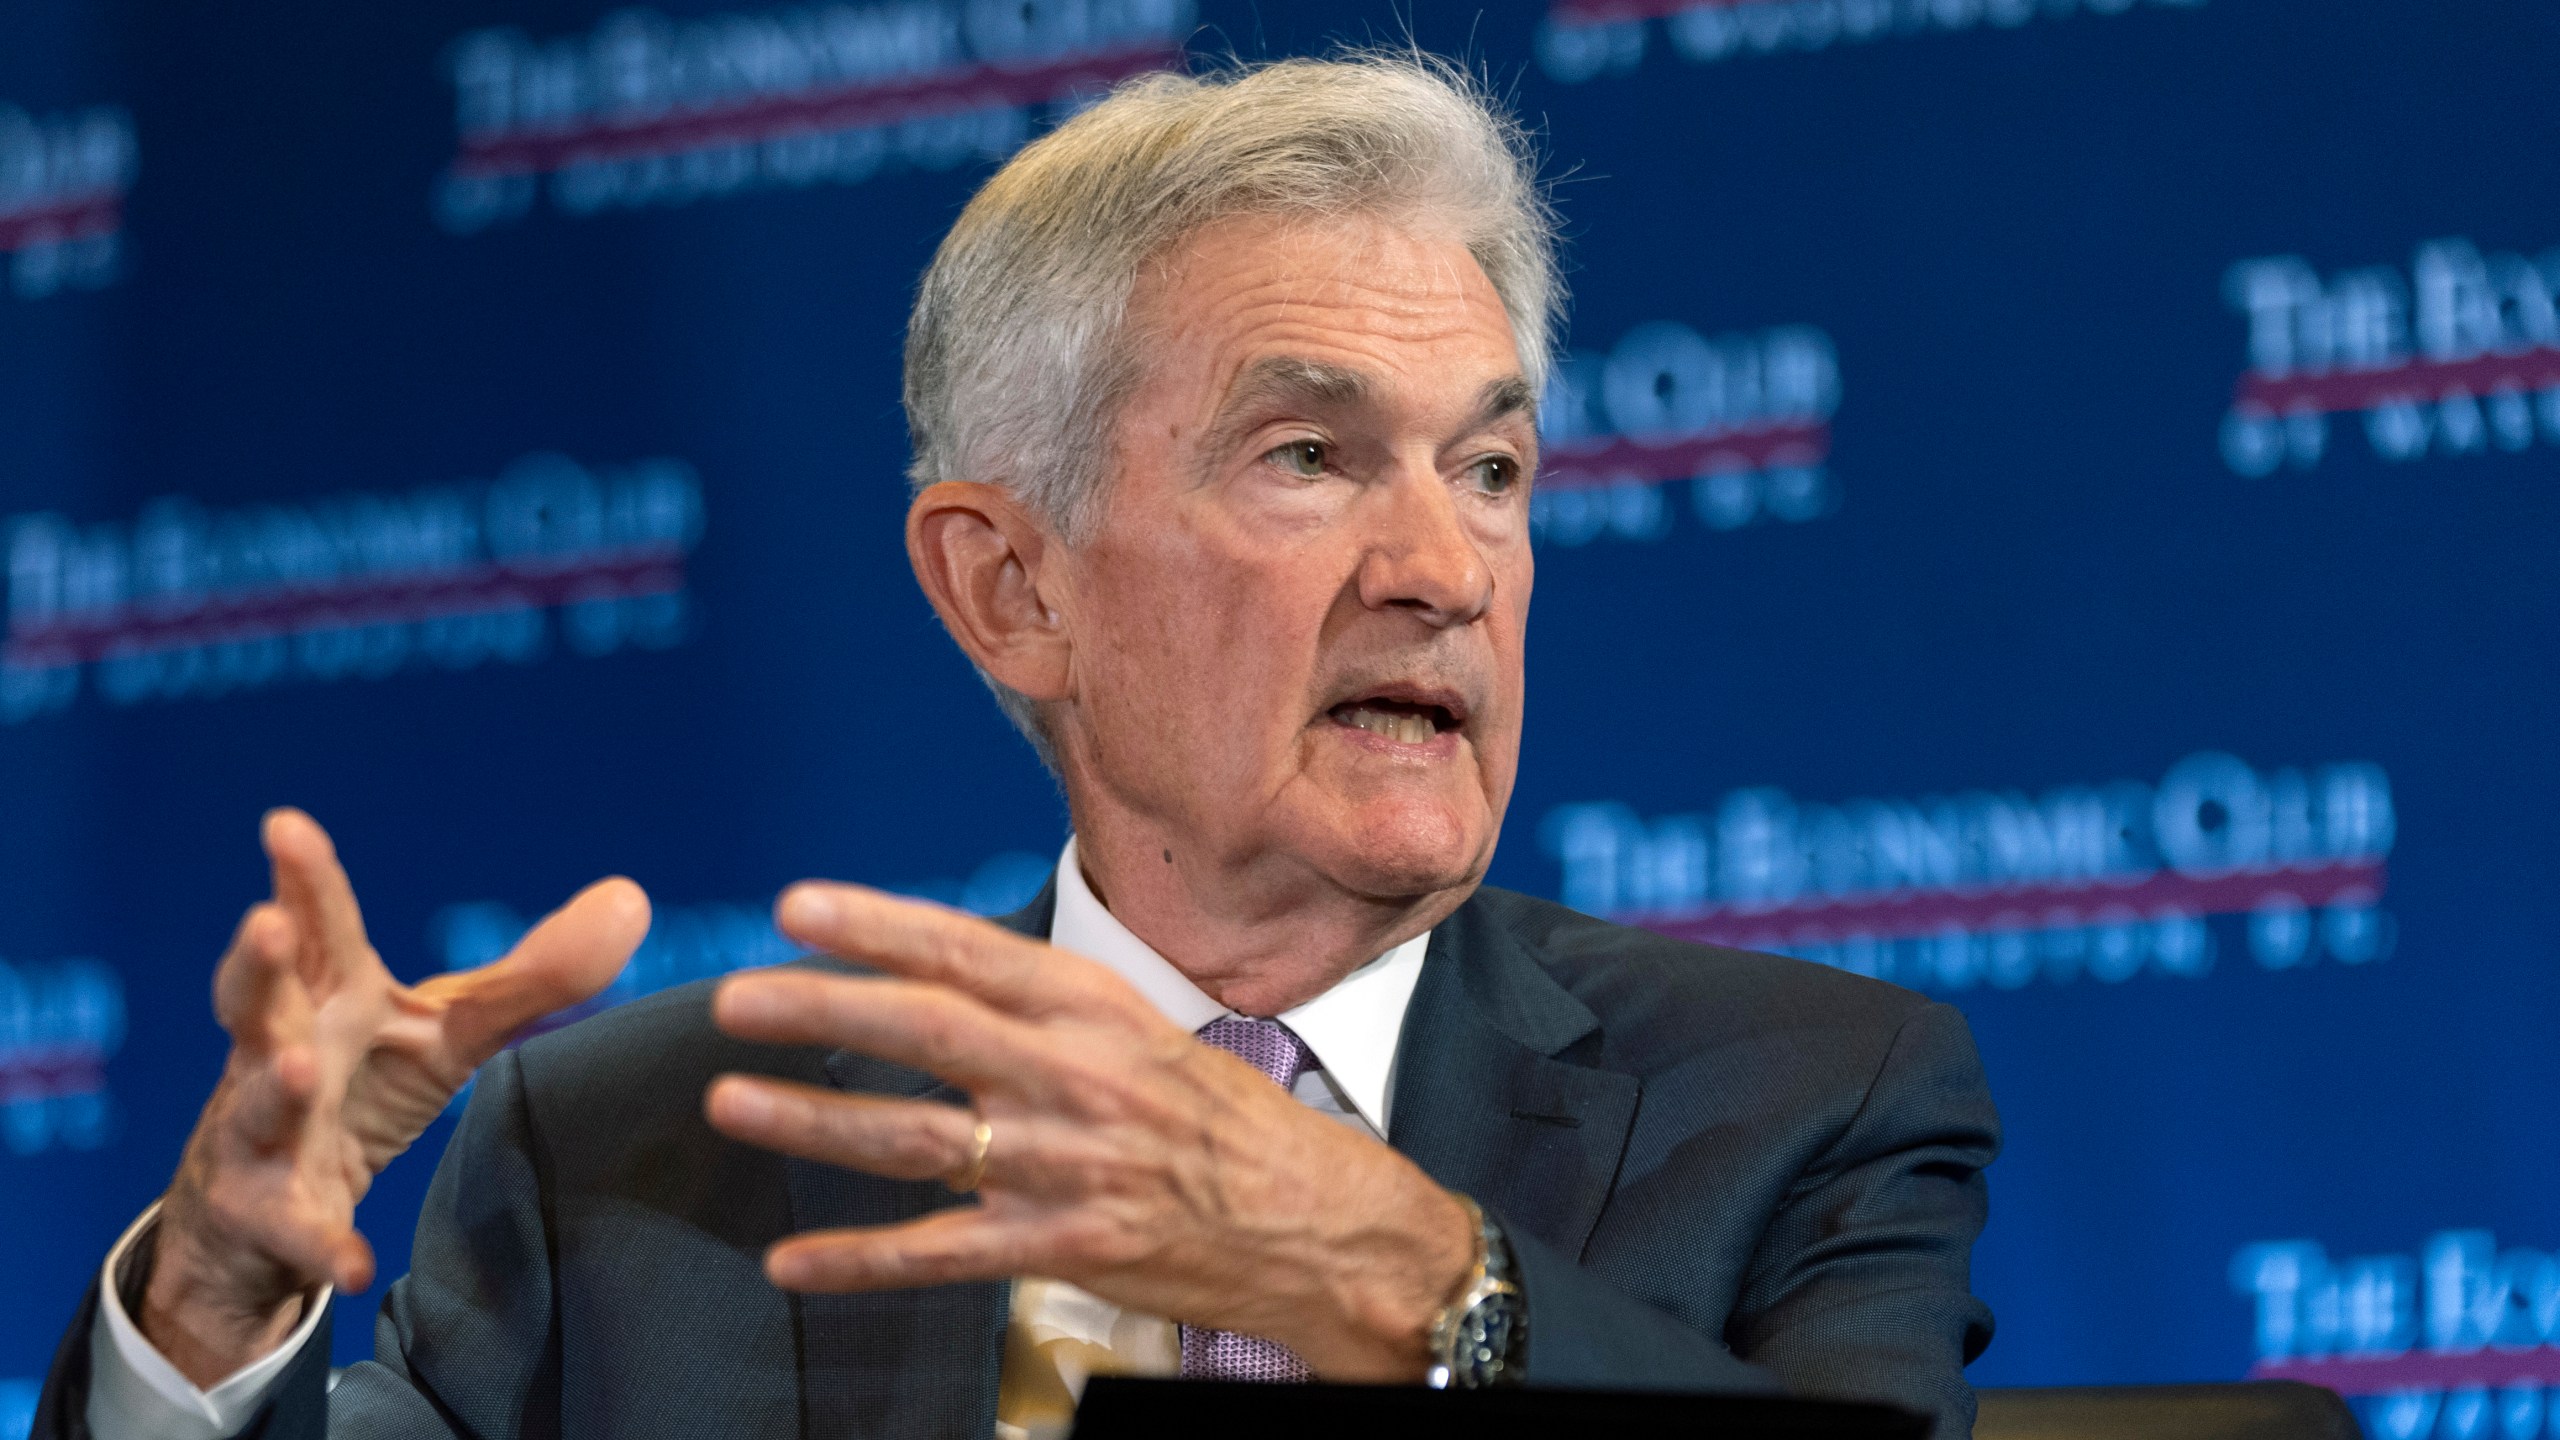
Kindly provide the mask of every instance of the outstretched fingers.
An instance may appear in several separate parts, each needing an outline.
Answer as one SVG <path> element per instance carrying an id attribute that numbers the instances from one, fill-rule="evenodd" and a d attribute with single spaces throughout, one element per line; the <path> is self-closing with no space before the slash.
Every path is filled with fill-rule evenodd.
<path id="1" fill-rule="evenodd" d="M 308 814 L 286 806 L 269 812 L 262 823 L 262 841 L 270 859 L 276 901 L 290 912 L 299 925 L 297 961 L 305 982 L 318 991 L 355 976 L 366 963 L 378 964 L 368 940 L 355 894 L 328 835 Z"/>
<path id="2" fill-rule="evenodd" d="M 259 1249 L 292 1277 L 285 1289 L 297 1290 L 322 1281 L 352 1295 L 370 1287 L 377 1267 L 372 1247 L 345 1214 L 314 1214 L 312 1205 L 287 1199 L 262 1206 L 264 1212 L 243 1218 Z"/>
<path id="3" fill-rule="evenodd" d="M 850 1094 L 803 1084 L 731 1074 L 720 1078 L 706 1091 L 705 1114 L 715 1128 L 743 1143 L 899 1180 L 937 1179 L 962 1172 L 972 1158 L 977 1117 L 967 1110 L 935 1102 Z"/>
<path id="4" fill-rule="evenodd" d="M 263 1057 L 246 1057 L 237 1064 L 230 1113 L 230 1128 L 239 1141 L 256 1154 L 271 1155 L 290 1151 L 299 1145 L 316 1104 L 321 1080 L 318 1058 L 309 1045 L 294 1044 Z"/>
<path id="5" fill-rule="evenodd" d="M 529 931 L 506 956 L 478 970 L 446 980 L 451 996 L 446 1022 L 447 1043 L 463 1066 L 476 1067 L 525 1025 L 548 1014 L 588 1000 L 612 984 L 648 932 L 652 909 L 642 887 L 623 877 L 610 877 L 588 886 Z"/>
<path id="6" fill-rule="evenodd" d="M 311 999 L 294 965 L 299 942 L 296 922 L 284 908 L 270 901 L 249 908 L 214 974 L 213 996 L 216 1019 L 242 1050 L 262 1055 L 307 1036 L 310 1026 Z"/>
<path id="7" fill-rule="evenodd" d="M 918 1220 L 887 1227 L 807 1232 L 776 1243 L 766 1254 L 766 1274 L 780 1288 L 803 1292 L 844 1293 L 931 1286 L 1009 1277 L 1024 1270 L 1038 1252 L 1036 1238 L 1021 1221 L 997 1218 L 982 1206 L 945 1209 Z"/>
<path id="8" fill-rule="evenodd" d="M 333 1285 L 342 1293 L 353 1294 L 366 1290 L 372 1283 L 376 1270 L 376 1260 L 371 1246 L 361 1233 L 350 1225 L 339 1233 L 330 1244 L 326 1270 Z"/>
<path id="9" fill-rule="evenodd" d="M 797 942 L 904 977 L 952 986 L 1004 1011 L 1031 1017 L 1136 999 L 1135 994 L 1096 964 L 1068 958 L 1045 943 L 1031 940 L 977 917 L 854 885 L 806 880 L 787 889 L 776 904 L 777 927 Z"/>
<path id="10" fill-rule="evenodd" d="M 723 981 L 713 998 L 714 1021 L 730 1035 L 761 1043 L 841 1047 L 926 1072 L 975 1093 L 993 1089 L 1042 1094 L 1042 1078 L 1056 1067 L 1032 1028 L 955 989 L 937 984 L 843 975 L 788 967 L 736 974 Z"/>

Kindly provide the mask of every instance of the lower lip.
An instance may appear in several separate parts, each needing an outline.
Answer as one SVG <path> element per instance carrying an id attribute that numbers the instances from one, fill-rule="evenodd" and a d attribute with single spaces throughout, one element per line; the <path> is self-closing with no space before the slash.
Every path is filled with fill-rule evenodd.
<path id="1" fill-rule="evenodd" d="M 1349 743 L 1368 751 L 1393 758 L 1421 761 L 1432 761 L 1453 758 L 1456 754 L 1461 731 L 1454 729 L 1437 731 L 1429 740 L 1419 743 L 1405 742 L 1327 717 L 1327 726 Z"/>

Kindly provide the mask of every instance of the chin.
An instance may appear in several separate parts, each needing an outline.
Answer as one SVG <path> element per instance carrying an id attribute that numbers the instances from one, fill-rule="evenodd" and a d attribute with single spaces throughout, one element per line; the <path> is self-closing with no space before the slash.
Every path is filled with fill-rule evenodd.
<path id="1" fill-rule="evenodd" d="M 1492 824 L 1482 817 L 1462 815 L 1443 805 L 1371 805 L 1361 807 L 1332 845 L 1334 878 L 1346 887 L 1367 895 L 1419 897 L 1479 882 L 1490 859 Z"/>

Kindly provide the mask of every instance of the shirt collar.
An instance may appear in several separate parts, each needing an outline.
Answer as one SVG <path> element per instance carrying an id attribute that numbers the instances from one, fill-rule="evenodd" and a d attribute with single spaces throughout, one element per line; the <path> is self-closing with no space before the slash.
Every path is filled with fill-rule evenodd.
<path id="1" fill-rule="evenodd" d="M 1276 1017 L 1307 1044 L 1315 1059 L 1367 1123 L 1380 1137 L 1387 1135 L 1396 1056 L 1403 1020 L 1419 977 L 1429 937 L 1426 930 L 1352 972 L 1321 995 Z M 1051 943 L 1093 959 L 1122 976 L 1172 1022 L 1192 1031 L 1234 1013 L 1199 989 L 1183 973 L 1113 916 L 1089 887 L 1080 869 L 1074 837 L 1068 838 L 1058 863 Z"/>

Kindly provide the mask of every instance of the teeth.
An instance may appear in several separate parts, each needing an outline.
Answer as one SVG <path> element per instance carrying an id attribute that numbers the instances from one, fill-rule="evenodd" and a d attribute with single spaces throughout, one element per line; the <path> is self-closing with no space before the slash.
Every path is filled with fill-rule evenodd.
<path id="1" fill-rule="evenodd" d="M 1344 711 L 1342 717 L 1347 724 L 1403 743 L 1420 744 L 1428 742 L 1437 732 L 1433 722 L 1427 716 L 1379 710 L 1363 706 L 1353 706 Z"/>

